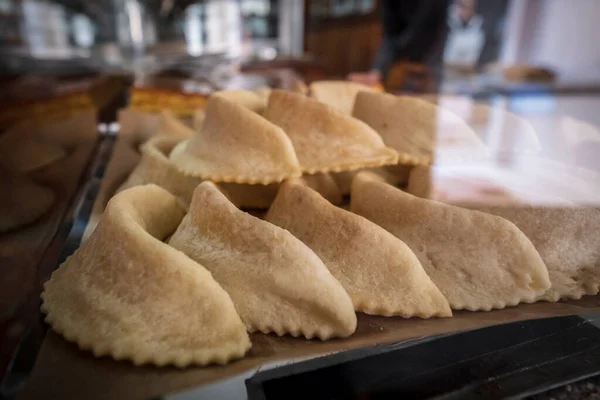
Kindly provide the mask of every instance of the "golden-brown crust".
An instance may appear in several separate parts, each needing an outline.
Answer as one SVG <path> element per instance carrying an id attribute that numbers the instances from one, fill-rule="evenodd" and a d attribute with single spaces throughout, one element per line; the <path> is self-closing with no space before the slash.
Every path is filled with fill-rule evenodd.
<path id="1" fill-rule="evenodd" d="M 256 93 L 252 91 L 246 90 L 224 90 L 220 91 L 212 92 L 211 96 L 219 96 L 224 98 L 230 101 L 243 106 L 258 114 L 262 114 L 266 108 L 267 102 L 265 98 Z"/>
<path id="2" fill-rule="evenodd" d="M 378 134 L 365 124 L 314 99 L 294 93 L 277 90 L 273 90 L 270 96 L 268 105 L 264 115 L 268 120 L 281 127 L 290 138 L 296 151 L 303 172 L 310 174 L 325 172 L 336 172 L 395 164 L 397 160 L 396 152 L 392 149 L 386 147 Z"/>
<path id="3" fill-rule="evenodd" d="M 169 241 L 170 245 L 182 251 L 208 268 L 216 279 L 230 295 L 249 331 L 274 332 L 279 335 L 288 333 L 294 336 L 302 335 L 308 338 L 318 337 L 323 340 L 333 337 L 345 337 L 351 335 L 356 327 L 356 318 L 351 300 L 340 284 L 331 274 L 316 255 L 299 240 L 283 229 L 238 210 L 211 182 L 204 182 L 196 189 L 189 212 Z"/>
<path id="4" fill-rule="evenodd" d="M 99 225 L 89 239 L 55 271 L 44 287 L 42 311 L 47 314 L 46 320 L 54 330 L 83 349 L 90 350 L 97 356 L 109 355 L 117 360 L 127 359 L 138 365 L 150 363 L 160 366 L 171 365 L 182 367 L 193 364 L 202 365 L 213 363 L 223 364 L 233 359 L 242 357 L 250 347 L 250 340 L 229 296 L 214 280 L 206 269 L 161 241 L 176 228 L 185 213 L 174 197 L 154 184 L 128 189 L 111 199 Z"/>
<path id="5" fill-rule="evenodd" d="M 190 139 L 177 145 L 171 154 L 170 158 L 184 174 L 215 182 L 231 182 L 235 183 L 264 184 L 280 182 L 287 178 L 300 176 L 300 170 L 297 158 L 290 140 L 281 129 L 245 107 L 230 101 L 220 96 L 213 96 L 209 99 L 202 129 Z"/>
<path id="6" fill-rule="evenodd" d="M 336 183 L 338 188 L 342 195 L 349 195 L 350 193 L 352 181 L 356 175 L 362 171 L 367 171 L 380 176 L 384 181 L 394 186 L 403 185 L 407 183 L 409 174 L 412 167 L 398 164 L 399 165 L 393 165 L 382 167 L 368 168 L 352 171 L 345 171 L 338 173 L 332 173 L 331 175 Z"/>
<path id="7" fill-rule="evenodd" d="M 168 158 L 169 153 L 181 140 L 179 137 L 158 135 L 149 140 L 141 146 L 141 158 L 138 164 L 123 184 L 117 189 L 117 193 L 135 186 L 150 184 L 155 184 L 165 189 L 178 198 L 183 206 L 187 209 L 191 201 L 194 189 L 200 182 L 200 180 L 183 175 Z"/>
<path id="8" fill-rule="evenodd" d="M 546 292 L 538 297 L 539 300 L 554 302 L 564 299 L 579 299 L 584 295 L 595 295 L 599 293 L 600 287 L 600 223 L 600 211 L 590 207 L 561 207 L 521 205 L 517 206 L 475 207 L 479 210 L 503 217 L 512 222 L 527 235 L 540 254 L 548 269 L 552 287 Z"/>
<path id="9" fill-rule="evenodd" d="M 399 156 L 398 163 L 406 165 L 427 165 L 432 163 L 434 159 L 438 162 L 454 162 L 464 160 L 479 159 L 487 157 L 487 150 L 476 134 L 459 116 L 448 110 L 420 98 L 409 96 L 396 96 L 384 93 L 364 92 L 358 92 L 352 115 L 364 122 L 380 134 L 386 145 L 396 150 Z"/>
<path id="10" fill-rule="evenodd" d="M 316 81 L 311 83 L 309 87 L 310 91 L 310 96 L 348 115 L 351 115 L 356 95 L 361 91 L 374 91 L 371 87 L 358 83 L 347 81 Z"/>
<path id="11" fill-rule="evenodd" d="M 194 130 L 182 122 L 172 111 L 168 110 L 163 110 L 159 116 L 158 125 L 156 133 L 156 136 L 163 136 L 179 138 L 181 140 L 193 136 Z"/>
<path id="12" fill-rule="evenodd" d="M 268 209 L 275 198 L 281 184 L 277 183 L 267 185 L 257 184 L 218 183 L 217 187 L 222 190 L 229 200 L 239 208 L 244 209 Z M 317 174 L 313 175 L 304 175 L 299 178 L 291 178 L 295 182 L 310 187 L 318 192 L 329 201 L 333 204 L 340 204 L 342 201 L 342 195 L 336 183 L 330 174 Z"/>
<path id="13" fill-rule="evenodd" d="M 517 304 L 521 302 L 532 303 L 551 286 L 547 268 L 531 241 L 512 223 L 500 217 L 415 197 L 362 172 L 355 177 L 352 187 L 351 210 L 378 224 L 403 241 L 415 252 L 426 271 L 447 299 L 453 309 L 480 310 L 489 310 Z"/>
<path id="14" fill-rule="evenodd" d="M 447 317 L 452 315 L 448 302 L 425 272 L 416 256 L 403 242 L 375 224 L 360 216 L 334 206 L 310 188 L 286 181 L 281 187 L 278 194 L 265 219 L 289 231 L 313 250 L 323 261 L 325 265 L 343 286 L 353 301 L 355 310 L 375 315 L 430 318 L 435 317 Z"/>
<path id="15" fill-rule="evenodd" d="M 410 173 L 409 178 L 407 189 L 407 192 L 418 197 L 425 198 L 432 198 L 433 190 L 433 186 L 432 175 L 431 167 L 427 166 L 417 166 L 412 169 Z"/>

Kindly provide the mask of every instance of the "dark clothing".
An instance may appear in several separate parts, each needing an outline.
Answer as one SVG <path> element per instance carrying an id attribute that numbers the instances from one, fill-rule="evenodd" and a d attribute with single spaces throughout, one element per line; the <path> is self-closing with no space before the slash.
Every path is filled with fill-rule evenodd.
<path id="1" fill-rule="evenodd" d="M 415 62 L 440 63 L 447 30 L 447 15 L 450 1 L 444 0 L 381 0 L 381 6 L 383 26 L 383 38 L 372 68 L 378 70 L 385 76 L 393 63 L 400 59 L 405 59 Z"/>

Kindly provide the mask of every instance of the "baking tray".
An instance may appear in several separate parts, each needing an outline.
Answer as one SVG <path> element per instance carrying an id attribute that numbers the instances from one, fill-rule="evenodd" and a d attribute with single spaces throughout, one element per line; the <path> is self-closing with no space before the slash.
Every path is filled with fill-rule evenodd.
<path id="1" fill-rule="evenodd" d="M 316 359 L 258 373 L 246 381 L 249 400 L 294 399 L 378 399 L 399 398 L 422 399 L 456 399 L 523 398 L 575 382 L 600 375 L 600 313 L 581 317 L 573 316 L 518 322 L 449 335 L 443 335 L 395 345 L 365 349 Z M 179 400 L 178 396 L 168 396 L 163 400 Z"/>

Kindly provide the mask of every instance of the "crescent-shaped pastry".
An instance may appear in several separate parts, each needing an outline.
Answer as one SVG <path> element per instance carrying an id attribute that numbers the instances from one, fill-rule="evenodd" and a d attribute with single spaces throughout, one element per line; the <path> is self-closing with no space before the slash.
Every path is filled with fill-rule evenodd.
<path id="1" fill-rule="evenodd" d="M 313 250 L 349 294 L 357 311 L 375 315 L 430 318 L 438 316 L 445 317 L 453 315 L 448 302 L 428 276 L 415 255 L 407 245 L 379 226 L 358 215 L 334 206 L 310 188 L 287 182 L 282 185 L 265 219 L 278 226 L 287 230 Z"/>
<path id="2" fill-rule="evenodd" d="M 322 103 L 315 99 L 294 93 L 277 90 L 273 90 L 270 96 L 268 105 L 264 115 L 267 119 L 282 128 L 292 141 L 303 172 L 311 174 L 319 172 L 337 172 L 341 171 L 395 164 L 397 160 L 396 152 L 392 149 L 386 147 L 379 135 L 364 123 Z"/>
<path id="3" fill-rule="evenodd" d="M 358 92 L 352 115 L 367 124 L 381 135 L 385 144 L 398 152 L 400 164 L 411 165 L 426 165 L 432 163 L 434 159 L 438 162 L 456 161 L 464 158 L 477 159 L 487 156 L 485 147 L 476 134 L 460 117 L 450 111 L 422 99 L 409 96 L 397 96 L 385 93 L 365 92 Z"/>
<path id="4" fill-rule="evenodd" d="M 584 295 L 595 295 L 599 293 L 600 283 L 600 211 L 590 207 L 564 207 L 530 206 L 523 205 L 507 207 L 476 207 L 479 210 L 503 217 L 512 222 L 527 235 L 538 251 L 547 266 L 552 286 L 547 292 L 539 296 L 539 300 L 554 302 L 564 299 L 579 299 Z"/>
<path id="5" fill-rule="evenodd" d="M 212 92 L 211 96 L 219 96 L 233 102 L 243 106 L 259 114 L 262 114 L 266 108 L 267 100 L 256 93 L 252 91 L 246 90 L 223 90 L 221 91 Z"/>
<path id="6" fill-rule="evenodd" d="M 373 91 L 373 89 L 363 84 L 347 81 L 315 81 L 309 85 L 310 92 L 310 96 L 348 115 L 351 115 L 356 96 L 361 91 Z"/>
<path id="7" fill-rule="evenodd" d="M 54 203 L 55 199 L 55 194 L 51 189 L 37 184 L 25 175 L 16 174 L 6 169 L 0 165 L 0 233 L 21 227 L 35 221 L 48 211 Z"/>
<path id="8" fill-rule="evenodd" d="M 301 176 L 300 167 L 292 143 L 282 130 L 256 113 L 245 107 L 219 96 L 211 96 L 207 102 L 206 115 L 202 128 L 191 138 L 176 146 L 170 157 L 180 170 L 187 175 L 217 182 L 232 182 L 236 183 L 265 184 L 280 182 L 287 178 Z"/>
<path id="9" fill-rule="evenodd" d="M 156 136 L 141 146 L 141 158 L 137 166 L 130 174 L 128 179 L 116 190 L 116 194 L 131 187 L 153 183 L 165 189 L 178 198 L 182 206 L 187 209 L 191 201 L 194 190 L 201 180 L 187 176 L 177 169 L 167 156 L 180 141 L 178 137 Z M 278 183 L 266 185 L 254 184 L 218 183 L 218 188 L 238 207 L 246 209 L 267 209 L 275 198 L 279 187 Z M 340 204 L 342 197 L 332 177 L 327 174 L 306 175 L 298 179 L 304 184 L 316 190 L 333 203 Z"/>
<path id="10" fill-rule="evenodd" d="M 202 266 L 161 241 L 176 229 L 185 213 L 174 197 L 154 184 L 130 189 L 119 194 L 110 201 L 97 228 L 88 240 L 54 272 L 44 286 L 42 311 L 47 314 L 46 320 L 54 330 L 83 349 L 92 351 L 95 356 L 109 355 L 117 360 L 129 360 L 138 365 L 150 363 L 160 366 L 169 365 L 184 367 L 191 364 L 204 365 L 211 363 L 224 364 L 233 359 L 242 357 L 251 345 L 247 332 L 228 295 Z"/>
<path id="11" fill-rule="evenodd" d="M 274 332 L 279 335 L 288 333 L 294 336 L 318 337 L 324 340 L 333 337 L 347 337 L 356 330 L 356 317 L 351 300 L 341 285 L 331 274 L 315 253 L 290 233 L 272 224 L 240 211 L 210 182 L 202 182 L 195 191 L 190 210 L 169 241 L 170 245 L 182 251 L 206 267 L 232 298 L 237 310 L 249 331 Z"/>
<path id="12" fill-rule="evenodd" d="M 191 201 L 194 189 L 200 182 L 199 180 L 185 175 L 179 171 L 167 156 L 178 142 L 182 140 L 176 136 L 161 136 L 159 135 L 152 138 L 141 146 L 141 158 L 138 164 L 130 174 L 128 178 L 117 191 L 117 193 L 135 186 L 143 185 L 152 183 L 161 187 L 178 198 L 183 206 L 187 209 Z"/>
<path id="13" fill-rule="evenodd" d="M 194 190 L 202 180 L 187 176 L 177 169 L 167 156 L 180 141 L 177 137 L 156 136 L 141 146 L 141 159 L 137 166 L 130 174 L 128 178 L 115 192 L 118 193 L 131 187 L 153 183 L 165 189 L 178 198 L 182 206 L 187 209 L 191 201 Z M 275 198 L 279 187 L 278 183 L 266 185 L 255 184 L 220 183 L 216 185 L 237 207 L 245 209 L 267 209 Z M 297 178 L 307 185 L 314 188 L 336 204 L 341 203 L 341 196 L 332 178 L 327 174 L 318 174 L 316 175 Z"/>
<path id="14" fill-rule="evenodd" d="M 426 272 L 448 300 L 452 309 L 481 310 L 498 309 L 524 302 L 533 302 L 551 287 L 547 269 L 539 254 L 529 239 L 512 223 L 500 217 L 416 197 L 370 177 L 366 172 L 357 175 L 352 185 L 351 210 L 376 223 L 406 243 L 418 257 Z"/>

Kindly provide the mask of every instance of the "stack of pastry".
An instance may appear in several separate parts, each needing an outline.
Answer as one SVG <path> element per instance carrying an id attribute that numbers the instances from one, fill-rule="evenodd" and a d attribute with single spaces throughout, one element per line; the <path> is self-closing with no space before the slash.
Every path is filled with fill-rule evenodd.
<path id="1" fill-rule="evenodd" d="M 352 115 L 313 98 L 291 92 L 271 91 L 266 102 L 252 93 L 218 93 L 211 97 L 195 131 L 178 125 L 177 135 L 160 134 L 142 145 L 142 160 L 118 194 L 111 199 L 94 233 L 52 276 L 43 290 L 43 310 L 54 330 L 98 356 L 106 355 L 143 364 L 187 366 L 193 364 L 225 363 L 244 356 L 251 346 L 250 332 L 324 339 L 352 336 L 357 326 L 356 312 L 392 317 L 419 318 L 452 317 L 452 310 L 487 311 L 541 300 L 552 301 L 598 293 L 600 256 L 597 235 L 587 235 L 575 255 L 558 254 L 567 241 L 556 240 L 572 222 L 565 216 L 557 222 L 540 210 L 472 210 L 417 197 L 398 188 L 396 171 L 432 162 L 435 140 L 431 117 L 439 111 L 430 102 L 363 91 L 354 94 Z M 577 212 L 586 232 L 600 229 L 600 212 L 585 209 Z M 453 137 L 449 144 L 481 147 L 466 136 Z M 338 207 L 343 191 L 350 191 L 349 210 Z M 268 209 L 262 219 L 242 211 L 248 208 Z M 582 232 L 574 228 L 566 234 L 581 237 Z"/>

